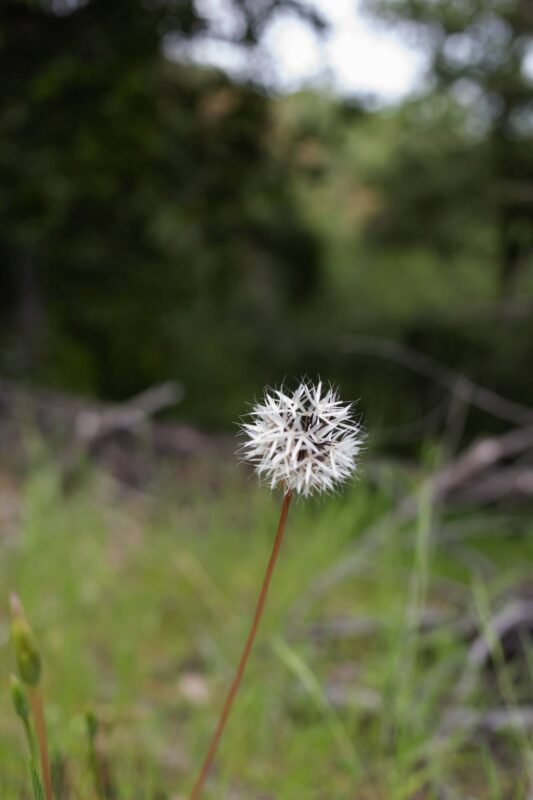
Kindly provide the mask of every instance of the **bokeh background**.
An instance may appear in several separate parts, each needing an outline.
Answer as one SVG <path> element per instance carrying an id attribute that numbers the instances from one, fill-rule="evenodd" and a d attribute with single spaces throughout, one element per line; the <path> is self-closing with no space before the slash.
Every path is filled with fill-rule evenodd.
<path id="1" fill-rule="evenodd" d="M 347 3 L 340 18 L 324 4 L 267 0 L 223 2 L 6 2 L 2 7 L 1 232 L 1 366 L 4 376 L 116 402 L 172 377 L 183 384 L 185 394 L 177 414 L 205 428 L 225 429 L 242 411 L 243 399 L 287 375 L 308 373 L 341 382 L 345 396 L 363 398 L 368 423 L 406 424 L 435 409 L 442 393 L 349 338 L 363 334 L 391 338 L 422 351 L 522 404 L 531 399 L 533 214 L 532 21 L 528 3 L 397 2 Z M 491 426 L 492 421 L 472 415 L 472 428 Z M 436 412 L 427 433 L 438 432 L 443 417 Z"/>
<path id="2" fill-rule="evenodd" d="M 298 507 L 264 642 L 208 795 L 219 798 L 431 800 L 531 798 L 533 558 L 530 516 L 533 476 L 533 5 L 526 0 L 3 0 L 0 11 L 0 588 L 19 590 L 49 658 L 48 711 L 56 761 L 57 797 L 180 799 L 191 782 L 237 656 L 275 523 L 276 507 L 233 461 L 235 423 L 264 386 L 305 375 L 340 384 L 343 398 L 356 400 L 369 434 L 361 480 L 340 499 Z M 6 698 L 0 721 L 0 784 L 2 799 L 28 798 L 21 742 Z M 94 788 L 84 761 L 83 707 L 93 701 L 107 728 L 101 750 L 113 776 L 108 787 Z M 7 616 L 0 616 L 0 676 L 10 671 Z"/>

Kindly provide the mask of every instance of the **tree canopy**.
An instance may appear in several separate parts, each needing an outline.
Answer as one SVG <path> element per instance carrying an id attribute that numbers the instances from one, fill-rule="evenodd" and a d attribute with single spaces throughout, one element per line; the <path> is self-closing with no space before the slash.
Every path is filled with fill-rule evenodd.
<path id="1" fill-rule="evenodd" d="M 369 13 L 407 29 L 428 52 L 430 89 L 432 96 L 437 92 L 449 93 L 466 107 L 471 125 L 470 142 L 463 148 L 462 167 L 453 166 L 450 172 L 462 178 L 450 196 L 448 181 L 435 181 L 428 175 L 434 187 L 430 198 L 425 191 L 419 194 L 418 217 L 425 220 L 424 205 L 430 215 L 439 208 L 439 213 L 446 214 L 451 204 L 468 214 L 468 207 L 479 207 L 479 197 L 484 199 L 484 211 L 497 230 L 501 281 L 504 290 L 508 291 L 533 250 L 533 110 L 533 75 L 529 65 L 533 49 L 533 5 L 526 0 L 378 0 L 366 3 Z M 483 170 L 479 170 L 479 159 L 472 157 L 474 147 L 481 139 Z M 424 163 L 430 171 L 438 160 L 431 157 Z M 424 170 L 421 155 L 417 159 L 421 174 Z"/>
<path id="2" fill-rule="evenodd" d="M 4 77 L 0 139 L 0 197 L 4 334 L 4 366 L 13 371 L 116 397 L 131 392 L 168 372 L 206 386 L 232 381 L 232 363 L 250 359 L 267 337 L 270 344 L 284 308 L 313 292 L 316 275 L 316 248 L 291 199 L 284 165 L 273 157 L 268 145 L 270 111 L 267 97 L 257 88 L 235 85 L 218 72 L 177 65 L 162 56 L 161 41 L 167 32 L 190 38 L 207 31 L 192 2 L 143 3 L 136 0 L 118 4 L 92 0 L 86 4 L 12 2 L 0 12 L 1 31 L 0 64 Z M 256 41 L 269 16 L 284 4 L 235 2 L 246 23 L 241 36 L 245 43 Z M 235 355 L 222 365 L 217 347 Z M 305 13 L 303 4 L 288 2 L 287 6 Z"/>
<path id="3" fill-rule="evenodd" d="M 193 43 L 207 37 L 229 37 L 234 45 L 254 53 L 270 21 L 283 12 L 297 13 L 321 31 L 325 25 L 310 2 L 233 0 L 231 27 L 201 14 L 195 1 L 12 0 L 0 7 L 0 258 L 0 370 L 15 377 L 110 399 L 121 399 L 156 382 L 176 377 L 188 391 L 179 412 L 201 424 L 222 425 L 239 414 L 243 396 L 288 374 L 312 373 L 343 381 L 348 394 L 373 396 L 373 414 L 405 422 L 435 406 L 436 389 L 380 363 L 346 352 L 346 336 L 370 333 L 404 341 L 523 402 L 533 389 L 532 379 L 519 365 L 530 351 L 531 329 L 525 312 L 512 317 L 494 344 L 494 315 L 506 315 L 504 298 L 529 291 L 533 248 L 533 87 L 526 67 L 532 32 L 529 5 L 515 0 L 485 2 L 385 0 L 370 4 L 371 13 L 421 34 L 430 55 L 429 82 L 415 96 L 392 108 L 370 111 L 363 99 L 342 99 L 323 89 L 276 97 L 257 81 L 232 80 L 221 71 L 181 61 L 179 43 Z"/>

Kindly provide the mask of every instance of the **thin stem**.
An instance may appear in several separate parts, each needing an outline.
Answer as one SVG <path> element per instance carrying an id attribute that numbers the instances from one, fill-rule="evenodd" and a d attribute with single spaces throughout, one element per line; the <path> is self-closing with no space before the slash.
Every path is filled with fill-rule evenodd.
<path id="1" fill-rule="evenodd" d="M 208 750 L 200 772 L 190 796 L 190 800 L 198 800 L 214 759 L 237 692 L 241 683 L 245 668 L 254 643 L 263 613 L 272 576 L 279 553 L 285 529 L 286 521 L 292 496 L 292 491 L 288 490 L 284 497 L 275 540 L 269 562 L 267 567 L 252 623 L 233 681 L 227 696 Z"/>
<path id="2" fill-rule="evenodd" d="M 35 727 L 39 750 L 41 770 L 44 786 L 46 800 L 53 800 L 51 773 L 47 742 L 47 737 L 42 697 L 39 687 L 29 689 L 29 699 L 34 719 Z"/>
<path id="3" fill-rule="evenodd" d="M 91 738 L 89 746 L 89 763 L 94 782 L 96 795 L 99 800 L 105 796 L 102 787 L 103 782 L 102 779 L 100 767 L 95 744 L 94 738 Z"/>
<path id="4" fill-rule="evenodd" d="M 35 757 L 35 744 L 32 730 L 29 719 L 27 717 L 22 721 L 28 745 L 29 754 L 33 760 Z"/>

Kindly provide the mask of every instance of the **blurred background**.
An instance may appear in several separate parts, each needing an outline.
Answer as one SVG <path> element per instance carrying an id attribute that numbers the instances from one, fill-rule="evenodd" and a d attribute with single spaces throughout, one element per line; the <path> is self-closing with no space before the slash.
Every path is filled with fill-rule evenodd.
<path id="1" fill-rule="evenodd" d="M 533 426 L 533 3 L 522 0 L 3 0 L 0 14 L 0 588 L 20 590 L 50 659 L 49 716 L 57 760 L 57 800 L 78 796 L 162 800 L 185 797 L 235 662 L 275 522 L 277 504 L 246 484 L 233 461 L 235 423 L 265 386 L 305 375 L 339 384 L 343 399 L 356 399 L 369 435 L 362 480 L 341 499 L 298 507 L 271 614 L 271 645 L 258 660 L 211 790 L 214 798 L 438 800 L 531 800 L 533 580 L 531 519 Z M 106 753 L 121 776 L 91 795 L 90 772 L 69 764 L 83 762 L 82 706 L 91 699 L 107 725 Z M 12 711 L 0 706 L 0 791 L 7 800 L 27 798 Z M 0 678 L 9 673 L 7 620 L 0 616 Z"/>
<path id="2" fill-rule="evenodd" d="M 445 392 L 425 377 L 411 373 L 381 351 L 384 343 L 358 337 L 381 337 L 410 346 L 517 402 L 528 404 L 533 387 L 533 147 L 533 23 L 529 4 L 516 0 L 485 2 L 296 2 L 292 0 L 192 0 L 120 2 L 49 0 L 41 2 L 5 2 L 1 11 L 2 110 L 0 128 L 1 369 L 3 376 L 88 397 L 117 402 L 170 378 L 179 381 L 185 393 L 176 414 L 208 430 L 227 429 L 241 413 L 244 399 L 286 376 L 318 373 L 342 385 L 344 396 L 362 398 L 368 424 L 404 425 L 429 415 L 421 434 L 440 434 L 446 413 Z M 470 432 L 494 426 L 494 420 L 472 411 L 467 422 Z"/>

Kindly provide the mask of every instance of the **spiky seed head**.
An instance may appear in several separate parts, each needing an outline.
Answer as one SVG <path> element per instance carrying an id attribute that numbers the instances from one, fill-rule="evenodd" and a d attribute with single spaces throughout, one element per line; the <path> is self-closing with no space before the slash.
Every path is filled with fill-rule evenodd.
<path id="1" fill-rule="evenodd" d="M 272 488 L 280 486 L 305 496 L 334 490 L 354 473 L 357 465 L 356 458 L 361 448 L 363 437 L 361 428 L 353 413 L 353 403 L 342 403 L 337 392 L 333 387 L 325 388 L 320 380 L 316 385 L 302 380 L 294 391 L 284 389 L 266 390 L 263 400 L 255 406 L 242 426 L 245 441 L 240 450 L 242 457 L 253 465 L 257 474 Z"/>

